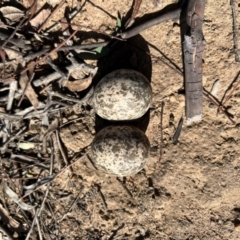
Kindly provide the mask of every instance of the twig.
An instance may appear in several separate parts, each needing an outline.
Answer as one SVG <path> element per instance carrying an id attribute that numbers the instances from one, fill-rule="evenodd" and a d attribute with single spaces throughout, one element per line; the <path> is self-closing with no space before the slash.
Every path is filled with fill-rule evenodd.
<path id="1" fill-rule="evenodd" d="M 50 57 L 48 57 L 47 56 L 46 61 L 55 71 L 59 73 L 59 75 L 63 78 L 67 78 L 67 76 L 58 66 L 53 63 Z"/>
<path id="2" fill-rule="evenodd" d="M 60 126 L 58 127 L 60 128 L 64 127 L 64 126 L 76 121 L 83 119 L 83 117 L 78 117 L 80 118 L 76 118 L 68 121 L 64 123 Z"/>
<path id="3" fill-rule="evenodd" d="M 81 29 L 85 28 L 100 34 L 107 36 L 112 39 L 115 39 L 121 41 L 125 41 L 125 40 L 119 37 L 109 34 L 106 33 L 98 30 L 97 29 L 93 29 L 87 26 L 76 24 L 71 23 L 71 26 L 75 26 L 81 28 Z M 61 23 L 70 25 L 68 22 L 62 21 L 61 22 Z"/>
<path id="4" fill-rule="evenodd" d="M 63 51 L 67 51 L 74 50 L 84 52 L 88 52 L 92 53 L 92 51 L 88 51 L 84 49 L 90 49 L 99 47 L 103 47 L 107 45 L 110 42 L 99 42 L 101 43 L 86 44 L 70 46 L 65 46 L 61 48 L 56 50 L 56 52 Z M 38 52 L 30 54 L 23 58 L 27 61 L 34 59 L 34 58 L 42 56 L 44 54 L 45 54 L 51 50 L 52 49 L 48 47 Z M 7 61 L 6 65 L 8 63 Z"/>
<path id="5" fill-rule="evenodd" d="M 127 39 L 132 37 L 147 29 L 159 24 L 163 22 L 177 18 L 181 17 L 180 16 L 181 9 L 179 8 L 180 9 L 173 10 L 161 15 L 154 18 L 143 23 L 139 25 L 128 29 L 124 32 L 119 35 L 124 39 Z"/>
<path id="6" fill-rule="evenodd" d="M 18 30 L 22 25 L 25 20 L 28 16 L 28 14 L 26 14 L 15 28 L 11 35 L 8 36 L 8 37 L 2 45 L 1 47 L 4 48 L 8 42 L 12 39 Z"/>
<path id="7" fill-rule="evenodd" d="M 203 93 L 206 98 L 208 98 L 208 100 L 218 107 L 221 112 L 225 114 L 228 119 L 234 124 L 235 124 L 235 122 L 229 115 L 226 111 L 223 105 L 218 104 L 214 98 L 207 90 L 203 88 Z"/>
<path id="8" fill-rule="evenodd" d="M 235 85 L 232 90 L 223 102 L 223 106 L 224 104 L 225 106 L 228 101 L 232 96 L 237 87 L 239 86 L 240 82 L 239 80 Z M 239 71 L 236 77 L 236 82 L 237 80 L 238 79 L 240 75 L 240 71 Z"/>
<path id="9" fill-rule="evenodd" d="M 55 133 L 56 135 L 57 144 L 58 142 L 59 149 L 63 158 L 64 162 L 66 166 L 68 165 L 68 161 L 65 153 L 62 146 L 59 135 L 59 133 L 56 129 Z"/>
<path id="10" fill-rule="evenodd" d="M 95 165 L 90 156 L 87 154 L 86 156 L 89 161 L 95 170 L 99 170 L 98 169 Z"/>
<path id="11" fill-rule="evenodd" d="M 48 17 L 45 21 L 40 27 L 37 32 L 39 33 L 46 25 L 50 19 L 56 12 L 57 11 L 64 5 L 65 1 L 66 0 L 62 0 L 58 5 L 56 8 L 55 6 L 55 8 Z"/>
<path id="12" fill-rule="evenodd" d="M 22 93 L 22 95 L 18 103 L 18 108 L 20 106 L 25 94 L 28 87 L 31 83 L 35 75 L 35 73 L 33 72 L 28 80 L 28 81 Z"/>
<path id="13" fill-rule="evenodd" d="M 68 41 L 78 32 L 79 28 L 79 26 L 71 35 L 60 44 L 54 49 L 46 54 L 46 55 L 37 61 L 33 64 L 31 64 L 26 68 L 23 70 L 22 70 L 20 74 L 22 74 L 26 72 L 27 70 L 33 67 L 41 62 L 46 60 L 46 59 L 50 54 L 54 53 L 59 49 Z"/>
<path id="14" fill-rule="evenodd" d="M 32 223 L 27 235 L 25 239 L 26 240 L 28 240 L 33 230 L 34 224 L 35 226 L 36 218 L 38 217 L 38 213 L 39 209 L 36 209 L 35 215 L 33 221 L 32 219 Z"/>
<path id="15" fill-rule="evenodd" d="M 130 27 L 133 23 L 134 22 L 134 18 L 135 18 L 138 12 L 142 2 L 142 0 L 134 0 L 133 10 L 131 16 L 127 22 L 126 21 L 125 28 L 126 28 Z"/>
<path id="16" fill-rule="evenodd" d="M 122 181 L 117 177 L 116 180 L 117 178 L 117 180 L 123 188 L 132 199 L 133 197 L 133 196 L 131 192 L 130 191 Z"/>
<path id="17" fill-rule="evenodd" d="M 67 211 L 62 217 L 61 219 L 57 221 L 59 223 L 64 220 L 67 215 L 73 208 L 77 202 L 80 196 L 80 195 L 82 192 L 84 188 L 85 187 L 82 187 L 79 192 L 78 194 L 70 206 Z"/>
<path id="18" fill-rule="evenodd" d="M 66 67 L 66 68 L 68 71 L 68 75 L 72 72 L 76 70 L 81 70 L 84 72 L 88 72 L 93 75 L 95 75 L 98 68 L 96 67 L 94 67 L 85 63 L 80 63 L 74 62 L 76 63 Z M 50 83 L 53 81 L 61 78 L 61 74 L 59 72 L 55 72 L 51 74 L 50 74 L 47 76 L 43 77 L 39 79 L 35 79 L 33 82 L 33 85 L 37 87 L 38 86 L 51 84 Z"/>
<path id="19" fill-rule="evenodd" d="M 105 209 L 107 210 L 107 204 L 105 200 L 105 198 L 102 192 L 101 193 L 101 189 L 99 185 L 98 184 L 94 184 L 96 185 L 94 186 L 101 199 L 102 202 Z"/>
<path id="20" fill-rule="evenodd" d="M 58 97 L 63 99 L 67 101 L 74 102 L 77 104 L 81 104 L 82 106 L 83 102 L 85 102 L 84 99 L 78 99 L 70 97 L 61 93 L 55 91 L 51 91 L 49 94 L 52 96 Z M 90 90 L 91 92 L 91 89 Z"/>
<path id="21" fill-rule="evenodd" d="M 159 160 L 163 159 L 162 158 L 163 152 L 163 119 L 164 105 L 164 101 L 162 101 L 161 107 L 160 122 L 160 142 L 161 140 L 160 145 L 160 156 Z"/>
<path id="22" fill-rule="evenodd" d="M 181 119 L 179 121 L 178 126 L 173 136 L 173 140 L 172 138 L 174 144 L 176 144 L 177 143 L 181 133 L 183 122 L 183 117 L 181 117 Z"/>
<path id="23" fill-rule="evenodd" d="M 43 240 L 42 236 L 39 222 L 38 217 L 36 217 L 36 223 L 38 231 L 39 240 Z"/>
<path id="24" fill-rule="evenodd" d="M 47 189 L 44 196 L 43 200 L 39 209 L 38 216 L 39 218 L 40 216 L 42 211 L 46 200 L 49 192 L 50 182 L 48 182 L 47 185 Z M 52 146 L 51 157 L 49 172 L 50 177 L 51 176 L 53 172 L 53 165 L 54 159 L 53 148 Z"/>
<path id="25" fill-rule="evenodd" d="M 50 168 L 45 165 L 45 164 L 37 162 L 37 160 L 24 155 L 11 153 L 10 155 L 10 159 L 16 161 L 23 163 L 30 164 L 37 166 L 43 169 L 48 169 Z"/>
<path id="26" fill-rule="evenodd" d="M 235 60 L 236 62 L 240 62 L 240 60 L 238 52 L 238 27 L 236 19 L 237 19 L 236 14 L 235 2 L 234 0 L 230 0 L 230 4 L 232 9 L 233 27 L 233 38 L 234 46 Z"/>
<path id="27" fill-rule="evenodd" d="M 27 45 L 27 41 L 23 40 L 25 39 L 12 38 L 7 41 L 18 47 L 27 50 L 31 49 L 30 45 Z M 9 38 L 9 35 L 2 32 L 0 32 L 0 39 L 5 40 Z"/>
<path id="28" fill-rule="evenodd" d="M 12 121 L 17 120 L 23 119 L 22 118 L 22 116 L 15 115 L 2 112 L 0 112 L 0 118 L 11 120 L 14 120 Z"/>
<path id="29" fill-rule="evenodd" d="M 19 130 L 15 135 L 10 138 L 0 146 L 0 151 L 2 151 L 6 148 L 8 144 L 14 140 L 25 131 L 27 127 L 25 126 Z"/>

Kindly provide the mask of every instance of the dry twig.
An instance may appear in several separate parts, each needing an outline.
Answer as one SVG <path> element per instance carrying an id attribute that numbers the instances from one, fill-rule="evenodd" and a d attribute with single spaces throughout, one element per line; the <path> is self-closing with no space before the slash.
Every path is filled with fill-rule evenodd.
<path id="1" fill-rule="evenodd" d="M 238 29 L 236 13 L 235 2 L 234 0 L 230 0 L 230 4 L 232 9 L 233 25 L 233 38 L 234 46 L 235 60 L 236 62 L 240 62 L 240 60 L 238 52 Z"/>

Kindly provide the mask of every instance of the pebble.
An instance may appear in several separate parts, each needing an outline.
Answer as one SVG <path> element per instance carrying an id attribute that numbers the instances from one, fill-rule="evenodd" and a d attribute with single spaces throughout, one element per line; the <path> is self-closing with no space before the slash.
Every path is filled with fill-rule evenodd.
<path id="1" fill-rule="evenodd" d="M 176 102 L 176 97 L 173 95 L 171 95 L 169 99 L 170 101 L 171 102 Z"/>

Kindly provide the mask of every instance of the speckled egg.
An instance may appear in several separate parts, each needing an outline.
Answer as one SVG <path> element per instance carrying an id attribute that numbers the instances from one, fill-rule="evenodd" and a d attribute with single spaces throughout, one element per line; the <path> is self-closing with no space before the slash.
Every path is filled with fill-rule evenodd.
<path id="1" fill-rule="evenodd" d="M 109 120 L 131 120 L 138 119 L 146 113 L 150 106 L 152 98 L 152 89 L 149 81 L 144 75 L 139 72 L 129 69 L 121 69 L 112 72 L 103 77 L 96 87 L 94 92 L 93 101 L 93 107 L 98 115 L 103 118 Z"/>
<path id="2" fill-rule="evenodd" d="M 103 129 L 97 133 L 92 143 L 91 147 L 92 153 L 92 157 L 95 165 L 99 168 L 110 174 L 121 176 L 128 176 L 133 175 L 140 171 L 144 166 L 148 159 L 150 144 L 148 139 L 142 131 L 135 127 L 125 125 L 127 126 L 109 126 Z"/>

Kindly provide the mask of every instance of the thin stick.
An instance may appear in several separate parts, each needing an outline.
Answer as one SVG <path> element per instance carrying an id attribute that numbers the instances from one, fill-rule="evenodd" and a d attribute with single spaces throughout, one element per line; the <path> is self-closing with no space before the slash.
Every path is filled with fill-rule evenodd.
<path id="1" fill-rule="evenodd" d="M 22 95 L 18 103 L 18 108 L 20 106 L 23 99 L 26 91 L 28 87 L 31 83 L 35 75 L 35 73 L 33 72 L 30 77 L 30 79 L 28 79 L 28 81 L 22 93 Z"/>
<path id="2" fill-rule="evenodd" d="M 25 126 L 19 130 L 15 135 L 10 138 L 4 143 L 0 146 L 0 150 L 2 151 L 6 148 L 8 144 L 14 140 L 25 131 L 27 127 Z"/>
<path id="3" fill-rule="evenodd" d="M 128 20 L 125 25 L 125 29 L 126 28 L 130 27 L 133 23 L 136 16 L 138 12 L 142 2 L 142 0 L 134 0 L 133 10 L 131 16 Z"/>
<path id="4" fill-rule="evenodd" d="M 39 218 L 41 214 L 43 208 L 49 192 L 50 182 L 48 182 L 47 185 L 47 189 L 45 193 L 44 198 L 39 209 L 38 216 Z M 54 153 L 53 155 L 54 150 L 53 152 L 53 146 L 51 150 L 52 153 L 51 156 L 50 168 L 49 171 L 49 175 L 52 175 L 53 171 Z"/>
<path id="5" fill-rule="evenodd" d="M 107 36 L 112 39 L 116 39 L 120 41 L 125 41 L 125 40 L 119 37 L 111 35 L 112 34 L 108 34 L 104 32 L 100 31 L 96 29 L 93 29 L 89 27 L 83 25 L 75 24 L 71 24 L 71 26 L 75 26 L 79 28 L 82 27 L 80 28 L 85 28 L 103 35 Z M 61 23 L 70 25 L 69 23 L 65 21 L 61 21 Z M 55 22 L 57 21 L 52 21 Z"/>
<path id="6" fill-rule="evenodd" d="M 79 28 L 79 26 L 71 35 L 60 44 L 54 49 L 48 53 L 43 57 L 37 61 L 33 64 L 30 65 L 19 73 L 22 74 L 24 73 L 29 69 L 33 67 L 39 63 L 43 61 L 51 54 L 55 52 L 59 49 L 68 41 L 78 32 Z"/>
<path id="7" fill-rule="evenodd" d="M 223 105 L 218 104 L 215 99 L 214 99 L 210 93 L 203 88 L 203 93 L 206 98 L 208 98 L 208 100 L 218 107 L 221 112 L 225 114 L 228 119 L 234 124 L 235 124 L 235 122 L 228 114 L 225 110 Z"/>
<path id="8" fill-rule="evenodd" d="M 105 198 L 102 192 L 101 191 L 100 186 L 97 184 L 95 184 L 95 188 L 99 195 L 103 204 L 105 209 L 107 210 L 107 204 L 105 200 Z"/>
<path id="9" fill-rule="evenodd" d="M 16 27 L 12 33 L 10 36 L 9 34 L 9 36 L 5 41 L 2 46 L 3 49 L 6 45 L 14 36 L 25 20 L 28 16 L 28 14 L 26 14 Z"/>
<path id="10" fill-rule="evenodd" d="M 68 161 L 65 153 L 63 149 L 62 145 L 60 141 L 59 133 L 56 129 L 55 133 L 56 135 L 57 144 L 58 142 L 59 149 L 63 158 L 64 162 L 66 165 L 67 166 L 68 165 Z"/>
<path id="11" fill-rule="evenodd" d="M 36 223 L 38 231 L 39 240 L 43 240 L 42 236 L 39 222 L 38 217 L 36 219 Z"/>
<path id="12" fill-rule="evenodd" d="M 78 194 L 70 206 L 67 211 L 62 217 L 61 219 L 57 221 L 59 223 L 64 220 L 68 213 L 72 210 L 79 198 L 81 193 L 82 193 L 82 192 L 84 188 L 85 187 L 82 187 L 79 192 Z"/>
<path id="13" fill-rule="evenodd" d="M 117 178 L 117 180 L 123 188 L 132 199 L 133 197 L 133 196 L 131 192 L 130 191 L 122 181 L 117 177 L 116 180 Z"/>
<path id="14" fill-rule="evenodd" d="M 132 37 L 147 29 L 151 27 L 159 24 L 163 22 L 177 18 L 181 17 L 180 16 L 181 9 L 179 7 L 178 9 L 171 11 L 168 12 L 145 22 L 139 25 L 128 29 L 124 32 L 119 35 L 124 39 L 127 39 Z"/>
<path id="15" fill-rule="evenodd" d="M 236 19 L 237 19 L 236 14 L 235 2 L 234 0 L 230 0 L 230 4 L 232 9 L 233 27 L 233 36 L 234 46 L 235 60 L 236 62 L 240 62 L 240 60 L 238 52 L 238 27 Z"/>
<path id="16" fill-rule="evenodd" d="M 226 104 L 231 97 L 232 97 L 233 93 L 239 85 L 240 83 L 240 81 L 238 81 L 235 85 L 232 90 L 226 98 L 223 103 L 223 105 L 227 105 Z M 240 75 L 240 70 L 237 75 L 236 80 L 238 79 Z"/>
<path id="17" fill-rule="evenodd" d="M 164 106 L 164 102 L 163 100 L 161 107 L 160 122 L 160 140 L 161 138 L 160 147 L 160 155 L 159 160 L 163 159 L 162 158 L 163 152 L 163 118 Z"/>
<path id="18" fill-rule="evenodd" d="M 57 11 L 64 5 L 65 1 L 66 0 L 62 0 L 58 5 L 51 13 L 45 21 L 40 27 L 37 32 L 39 33 L 46 25 L 50 19 L 56 12 Z"/>
<path id="19" fill-rule="evenodd" d="M 25 240 L 28 240 L 33 230 L 34 224 L 35 226 L 36 218 L 37 218 L 39 209 L 37 209 L 35 213 L 35 215 L 30 228 L 26 237 Z"/>

